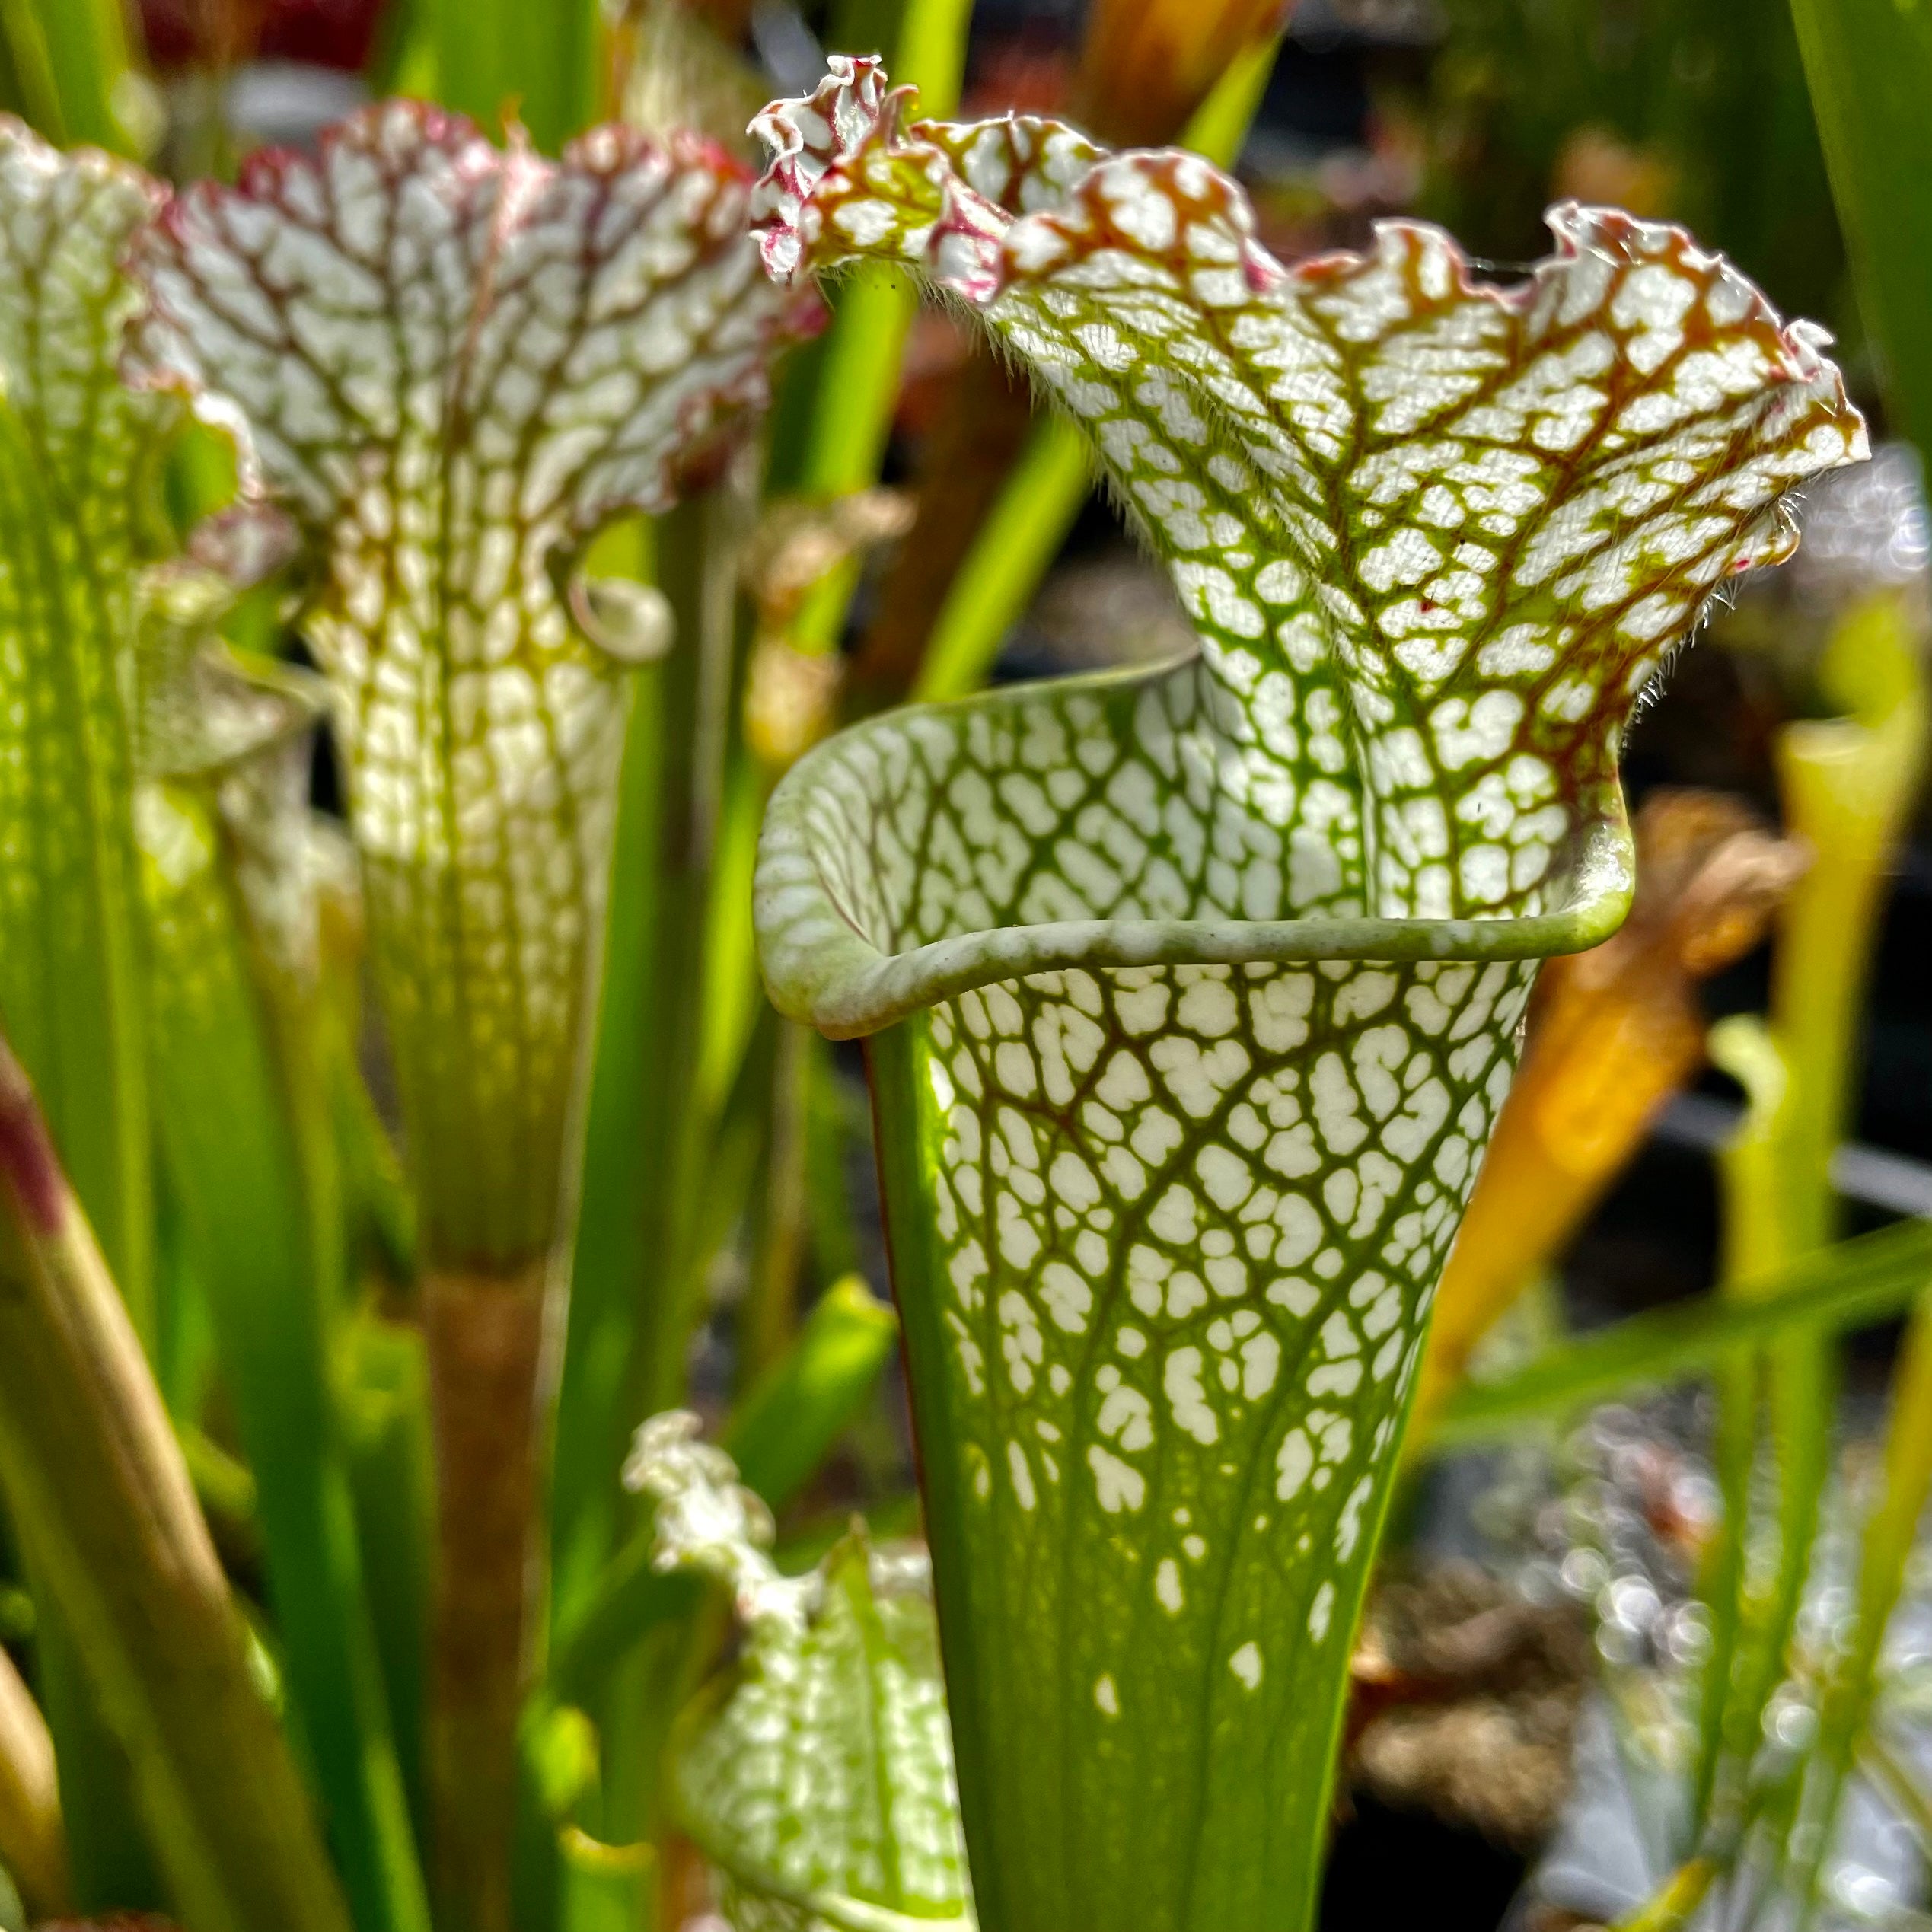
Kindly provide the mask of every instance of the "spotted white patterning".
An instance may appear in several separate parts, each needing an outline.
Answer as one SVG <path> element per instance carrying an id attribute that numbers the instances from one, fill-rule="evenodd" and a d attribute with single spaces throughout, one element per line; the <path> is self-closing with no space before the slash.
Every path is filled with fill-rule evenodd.
<path id="1" fill-rule="evenodd" d="M 1414 223 L 1383 224 L 1371 253 L 1283 267 L 1259 248 L 1241 190 L 1184 153 L 1108 155 L 1050 121 L 907 126 L 875 62 L 840 60 L 811 100 L 778 104 L 756 123 L 776 157 L 754 198 L 767 267 L 783 281 L 865 255 L 904 263 L 975 312 L 1086 432 L 1119 500 L 1170 572 L 1203 643 L 1190 663 L 1012 691 L 869 722 L 802 760 L 775 798 L 761 851 L 757 917 L 768 983 L 783 1009 L 871 1044 L 896 1282 L 906 1324 L 967 1830 L 982 1920 L 1005 1932 L 1274 1932 L 1308 1922 L 1350 1640 L 1434 1286 L 1506 1089 L 1535 957 L 1591 943 L 1621 918 L 1631 878 L 1615 761 L 1633 703 L 1726 576 L 1787 553 L 1792 486 L 1863 454 L 1863 430 L 1813 329 L 1783 325 L 1750 284 L 1676 230 L 1568 206 L 1552 213 L 1558 252 L 1509 291 L 1479 285 L 1447 236 Z"/>
<path id="2" fill-rule="evenodd" d="M 129 237 L 150 215 L 162 191 L 138 170 L 94 151 L 62 155 L 18 121 L 0 116 L 0 1023 L 37 1086 L 68 1172 L 139 1321 L 150 1302 L 151 1197 L 129 712 L 141 574 L 151 551 L 151 480 L 180 409 L 167 399 L 129 393 L 116 379 L 121 334 L 140 297 L 121 267 Z"/>
<path id="3" fill-rule="evenodd" d="M 740 1932 L 825 1932 L 856 1924 L 882 1931 L 971 1932 L 927 1564 L 917 1548 L 869 1547 L 862 1532 L 846 1538 L 807 1575 L 782 1577 L 767 1554 L 773 1534 L 769 1511 L 736 1482 L 736 1471 L 723 1452 L 697 1439 L 697 1418 L 675 1411 L 652 1417 L 638 1431 L 624 1480 L 656 1501 L 655 1567 L 705 1571 L 730 1589 L 746 1640 L 735 1664 L 681 1720 L 671 1755 L 671 1787 L 680 1822 L 714 1866 L 728 1921 Z"/>
<path id="4" fill-rule="evenodd" d="M 770 355 L 809 308 L 763 285 L 744 231 L 745 187 L 725 156 L 695 141 L 662 146 L 617 128 L 595 130 L 551 164 L 519 145 L 505 155 L 465 122 L 410 103 L 386 103 L 327 134 L 317 156 L 255 156 L 234 190 L 204 183 L 174 200 L 136 256 L 152 298 L 134 359 L 146 380 L 189 389 L 204 415 L 237 429 L 250 464 L 302 524 L 324 567 L 302 625 L 333 686 L 353 823 L 368 880 L 373 943 L 433 1258 L 499 1264 L 541 1251 L 554 1231 L 565 1114 L 579 1060 L 588 968 L 596 952 L 625 705 L 624 671 L 575 626 L 557 582 L 577 546 L 618 511 L 667 508 L 687 471 L 745 409 L 764 400 Z"/>

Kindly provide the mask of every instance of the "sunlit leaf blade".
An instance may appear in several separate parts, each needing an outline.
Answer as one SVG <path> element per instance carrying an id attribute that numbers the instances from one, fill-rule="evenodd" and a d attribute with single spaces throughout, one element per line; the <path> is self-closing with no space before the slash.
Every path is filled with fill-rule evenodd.
<path id="1" fill-rule="evenodd" d="M 900 1927 L 971 1925 L 936 1630 L 925 1558 L 917 1550 L 872 1550 L 861 1532 L 839 1544 L 818 1570 L 795 1580 L 779 1577 L 767 1554 L 770 1522 L 754 1497 L 736 1488 L 730 1459 L 692 1439 L 695 1419 L 675 1413 L 655 1418 L 641 1431 L 627 1477 L 658 1500 L 658 1565 L 694 1567 L 731 1584 L 747 1640 L 739 1662 L 681 1721 L 672 1775 L 681 1822 L 717 1870 L 728 1920 L 741 1932 L 897 1932 Z"/>
<path id="2" fill-rule="evenodd" d="M 94 153 L 61 157 L 16 123 L 0 121 L 0 1015 L 42 1095 L 62 1154 L 139 1328 L 151 1328 L 151 1215 L 145 1048 L 138 964 L 139 890 L 132 829 L 130 719 L 138 572 L 152 544 L 143 527 L 142 493 L 161 444 L 180 412 L 171 400 L 128 393 L 115 377 L 122 329 L 140 299 L 119 266 L 132 232 L 151 214 L 160 190 L 135 171 Z"/>
<path id="3" fill-rule="evenodd" d="M 565 1114 L 574 1084 L 588 953 L 598 926 L 624 706 L 623 671 L 573 626 L 554 569 L 617 511 L 666 508 L 708 442 L 765 395 L 767 364 L 799 308 L 760 291 L 742 232 L 744 187 L 728 162 L 710 149 L 598 130 L 553 164 L 494 148 L 464 121 L 401 103 L 371 110 L 333 132 L 317 158 L 257 157 L 234 191 L 204 185 L 174 203 L 139 257 L 154 298 L 138 354 L 148 379 L 186 387 L 210 417 L 234 422 L 327 566 L 303 624 L 330 678 L 370 900 L 373 956 L 387 1009 L 432 1255 L 503 1262 L 542 1251 L 554 1229 Z"/>
<path id="4" fill-rule="evenodd" d="M 1761 1346 L 1806 1332 L 1838 1334 L 1889 1320 L 1908 1306 L 1932 1270 L 1932 1224 L 1912 1220 L 1851 1240 L 1749 1280 L 1743 1296 L 1721 1292 L 1691 1298 L 1557 1342 L 1504 1377 L 1466 1382 L 1451 1397 L 1425 1447 L 1452 1449 L 1561 1417 L 1589 1405 L 1706 1375 Z"/>
<path id="5" fill-rule="evenodd" d="M 1921 8 L 1889 0 L 1792 0 L 1791 8 L 1835 203 L 1857 274 L 1859 305 L 1879 353 L 1879 372 L 1896 428 L 1932 457 L 1932 131 L 1922 107 L 1932 80 L 1932 19 Z"/>
<path id="6" fill-rule="evenodd" d="M 758 917 L 767 980 L 782 1009 L 870 1044 L 894 1276 L 906 1329 L 965 1822 L 981 1919 L 998 1930 L 1301 1927 L 1312 1908 L 1347 1656 L 1435 1281 L 1510 1079 L 1532 959 L 1605 937 L 1628 905 L 1631 856 L 1615 764 L 1631 706 L 1725 577 L 1790 550 L 1789 488 L 1863 452 L 1863 430 L 1811 329 L 1783 327 L 1753 288 L 1678 231 L 1568 207 L 1552 215 L 1560 250 L 1510 292 L 1481 286 L 1439 231 L 1385 224 L 1372 253 L 1283 269 L 1260 250 L 1239 190 L 1185 155 L 1102 155 L 1073 131 L 1037 120 L 904 129 L 875 62 L 840 61 L 818 95 L 761 117 L 776 159 L 756 198 L 767 266 L 783 278 L 869 253 L 905 263 L 979 314 L 1084 427 L 1200 633 L 1197 662 L 905 712 L 808 754 L 776 794 L 762 846 Z"/>
<path id="7" fill-rule="evenodd" d="M 429 0 L 422 10 L 427 40 L 434 50 L 435 98 L 493 129 L 505 118 L 520 119 L 537 145 L 550 153 L 598 118 L 607 55 L 601 40 L 605 11 L 594 0 L 544 0 L 541 5 L 520 5 L 511 0 Z"/>

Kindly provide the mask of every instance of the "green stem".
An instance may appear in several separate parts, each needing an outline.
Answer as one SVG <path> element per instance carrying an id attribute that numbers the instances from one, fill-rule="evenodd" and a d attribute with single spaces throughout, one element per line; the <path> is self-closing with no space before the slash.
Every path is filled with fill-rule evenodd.
<path id="1" fill-rule="evenodd" d="M 346 1451 L 367 1594 L 371 1608 L 395 1745 L 419 1840 L 428 1841 L 429 1823 L 422 1739 L 428 1634 L 432 1612 L 435 1503 L 434 1454 L 429 1411 L 427 1367 L 421 1331 L 365 1313 L 352 1322 L 344 1337 L 343 1407 Z"/>
<path id="2" fill-rule="evenodd" d="M 1254 43 L 1232 60 L 1184 131 L 1180 144 L 1224 168 L 1232 167 L 1238 160 L 1260 107 L 1279 53 L 1283 37 L 1279 33 Z"/>
<path id="3" fill-rule="evenodd" d="M 1090 487 L 1091 467 L 1081 432 L 1056 416 L 1037 423 L 1025 449 L 956 575 L 936 621 L 913 693 L 915 701 L 933 701 L 964 695 L 983 684 L 1008 631 L 1023 613 L 1066 539 Z"/>
<path id="4" fill-rule="evenodd" d="M 800 1282 L 808 1232 L 807 1119 L 812 1036 L 806 1028 L 782 1020 L 778 1022 L 770 1090 L 769 1123 L 751 1278 L 738 1325 L 740 1374 L 748 1385 L 779 1363 L 796 1328 Z"/>
<path id="5" fill-rule="evenodd" d="M 738 1469 L 740 1480 L 776 1513 L 801 1494 L 822 1460 L 869 1398 L 897 1344 L 899 1324 L 891 1306 L 877 1299 L 862 1277 L 854 1275 L 839 1280 L 818 1300 L 786 1353 L 754 1385 L 731 1418 L 722 1441 Z"/>
<path id="6" fill-rule="evenodd" d="M 1650 1899 L 1634 1912 L 1618 1921 L 1614 1932 L 1677 1932 L 1688 1923 L 1702 1903 L 1717 1874 L 1715 1865 L 1709 1860 L 1698 1857 L 1680 1867 Z"/>
<path id="7" fill-rule="evenodd" d="M 1692 1834 L 1696 1842 L 1713 1826 L 1734 1834 L 1762 1705 L 1755 1701 L 1774 1687 L 1740 1651 L 1746 1637 L 1746 1550 L 1752 1474 L 1760 1433 L 1761 1363 L 1753 1356 L 1736 1355 L 1716 1365 L 1714 1376 L 1718 1406 L 1714 1451 L 1723 1512 L 1704 1566 L 1698 1590 L 1710 1615 L 1712 1641 L 1701 1691 L 1698 1755 L 1693 1783 Z M 1752 1296 L 1752 1283 L 1790 1258 L 1781 1184 L 1781 1125 L 1789 1089 L 1784 1060 L 1768 1031 L 1756 1020 L 1739 1016 L 1711 1028 L 1708 1047 L 1714 1062 L 1743 1086 L 1748 1097 L 1746 1121 L 1720 1156 L 1725 1245 L 1720 1293 L 1734 1299 Z"/>
<path id="8" fill-rule="evenodd" d="M 553 1631 L 569 1628 L 597 1592 L 631 1513 L 618 1478 L 630 1433 L 640 1417 L 678 1401 L 702 1284 L 703 1208 L 718 1157 L 713 1108 L 698 1090 L 710 990 L 710 917 L 732 693 L 738 664 L 738 569 L 749 512 L 743 472 L 734 472 L 705 497 L 684 504 L 658 525 L 658 578 L 676 618 L 669 654 L 643 674 L 637 702 L 650 708 L 650 728 L 627 742 L 620 794 L 612 923 L 590 1097 L 590 1141 L 553 1473 Z M 606 1835 L 618 1842 L 648 1835 L 649 1800 L 656 1781 L 655 1730 L 669 1717 L 636 1701 L 662 1689 L 641 1679 L 607 1688 L 607 1702 L 594 1710 L 605 1742 Z"/>
<path id="9" fill-rule="evenodd" d="M 624 754 L 614 847 L 613 885 L 586 1121 L 585 1159 L 552 1477 L 553 1618 L 561 1628 L 587 1600 L 620 1535 L 623 1500 L 617 1478 L 630 1430 L 641 1415 L 677 1400 L 692 1301 L 684 1233 L 706 1122 L 693 1098 L 706 1000 L 705 942 L 725 745 L 725 709 L 734 656 L 738 511 L 727 485 L 663 518 L 657 540 L 662 585 L 677 614 L 676 637 L 667 657 L 639 674 Z"/>
<path id="10" fill-rule="evenodd" d="M 352 1251 L 367 1250 L 386 1278 L 398 1284 L 408 1283 L 415 1275 L 416 1219 L 414 1208 L 388 1133 L 378 1116 L 348 1039 L 339 1038 L 325 1054 L 324 1080 L 332 1113 L 346 1228 L 350 1232 Z"/>
<path id="11" fill-rule="evenodd" d="M 291 1757 L 249 1660 L 247 1637 L 199 1514 L 158 1395 L 83 1216 L 63 1180 L 28 1082 L 10 1053 L 0 1052 L 0 1473 L 16 1525 L 77 1645 L 105 1717 L 132 1762 L 138 1800 L 180 1917 L 201 1932 L 346 1932 L 349 1922 Z"/>
<path id="12" fill-rule="evenodd" d="M 1823 1860 L 1830 1849 L 1845 1784 L 1873 1710 L 1885 1633 L 1902 1592 L 1932 1483 L 1932 1302 L 1922 1299 L 1915 1308 L 1894 1373 L 1882 1490 L 1865 1529 L 1854 1637 L 1848 1653 L 1837 1660 L 1822 1701 L 1817 1750 L 1803 1800 L 1804 1829 L 1793 1836 L 1798 1851 L 1789 1884 L 1803 1924 L 1815 1914 Z"/>

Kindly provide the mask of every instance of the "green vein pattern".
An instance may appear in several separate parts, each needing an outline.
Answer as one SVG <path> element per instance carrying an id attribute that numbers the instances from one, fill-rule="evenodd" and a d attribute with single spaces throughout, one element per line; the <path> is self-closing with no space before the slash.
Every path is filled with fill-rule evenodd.
<path id="1" fill-rule="evenodd" d="M 726 157 L 695 141 L 664 147 L 616 128 L 594 131 L 555 163 L 493 148 L 467 122 L 408 103 L 388 103 L 342 123 L 313 159 L 280 154 L 252 161 L 234 191 L 204 184 L 175 201 L 145 240 L 140 264 L 153 298 L 139 343 L 146 378 L 188 389 L 204 413 L 241 433 L 263 483 L 289 505 L 324 567 L 302 623 L 331 681 L 370 907 L 372 945 L 421 1190 L 426 1253 L 442 1265 L 516 1265 L 545 1251 L 556 1229 L 566 1119 L 575 1096 L 590 962 L 596 958 L 628 689 L 625 669 L 580 629 L 561 579 L 585 540 L 619 511 L 666 509 L 702 449 L 764 397 L 769 358 L 803 311 L 761 284 L 743 231 L 745 187 Z"/>
<path id="2" fill-rule="evenodd" d="M 1089 436 L 1122 504 L 1171 575 L 1202 642 L 1189 663 L 913 709 L 859 726 L 802 760 L 775 796 L 762 846 L 757 910 L 767 981 L 782 1009 L 869 1043 L 895 1280 L 905 1324 L 965 1827 L 980 1922 L 996 1932 L 1302 1927 L 1312 1908 L 1348 1650 L 1436 1282 L 1510 1079 L 1535 957 L 1593 943 L 1621 919 L 1632 882 L 1615 764 L 1633 704 L 1726 578 L 1790 552 L 1784 496 L 1803 478 L 1864 454 L 1863 430 L 1813 329 L 1782 324 L 1752 285 L 1679 231 L 1571 206 L 1552 212 L 1557 253 L 1509 292 L 1481 286 L 1439 231 L 1385 223 L 1369 254 L 1281 267 L 1258 247 L 1241 191 L 1191 155 L 1101 153 L 1070 129 L 1034 120 L 910 127 L 874 62 L 840 60 L 811 100 L 778 104 L 756 124 L 776 157 L 754 199 L 768 269 L 782 281 L 869 255 L 904 263 L 978 314 Z"/>
<path id="3" fill-rule="evenodd" d="M 971 1925 L 930 1587 L 923 1552 L 903 1547 L 871 1548 L 862 1532 L 841 1541 L 816 1570 L 796 1578 L 779 1574 L 769 1554 L 772 1520 L 757 1496 L 738 1487 L 729 1456 L 695 1439 L 696 1418 L 675 1411 L 651 1418 L 639 1431 L 625 1480 L 655 1501 L 655 1567 L 705 1572 L 730 1588 L 745 1638 L 742 1653 L 681 1718 L 672 1749 L 672 1783 L 681 1822 L 716 1868 L 728 1921 L 741 1932 L 964 1932 Z"/>
<path id="4" fill-rule="evenodd" d="M 139 297 L 120 268 L 129 237 L 151 212 L 159 190 L 137 171 L 95 152 L 62 157 L 19 123 L 0 119 L 0 1017 L 46 1104 L 58 1146 L 139 1329 L 151 1341 L 151 1193 L 139 935 L 139 880 L 132 817 L 131 697 L 139 572 L 155 547 L 143 521 L 142 495 L 179 407 L 169 400 L 129 394 L 115 378 L 121 331 Z"/>

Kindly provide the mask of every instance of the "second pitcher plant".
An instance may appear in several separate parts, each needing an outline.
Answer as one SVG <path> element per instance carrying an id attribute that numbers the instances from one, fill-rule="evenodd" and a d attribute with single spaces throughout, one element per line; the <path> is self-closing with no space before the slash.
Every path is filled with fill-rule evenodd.
<path id="1" fill-rule="evenodd" d="M 617 513 L 668 508 L 707 448 L 765 397 L 769 359 L 802 311 L 762 285 L 744 231 L 745 185 L 725 156 L 695 142 L 663 147 L 614 128 L 588 135 L 556 163 L 493 147 L 467 123 L 408 104 L 387 104 L 333 130 L 316 157 L 257 156 L 233 191 L 204 184 L 171 204 L 139 259 L 152 298 L 135 354 L 147 379 L 187 389 L 204 416 L 234 430 L 247 467 L 302 525 L 320 569 L 302 626 L 329 677 L 419 1205 L 443 1497 L 435 1762 L 442 1879 L 479 1927 L 505 1924 L 512 1733 L 520 1689 L 540 1336 L 572 1183 L 569 1157 L 628 695 L 626 646 L 563 581 L 583 544 Z"/>

